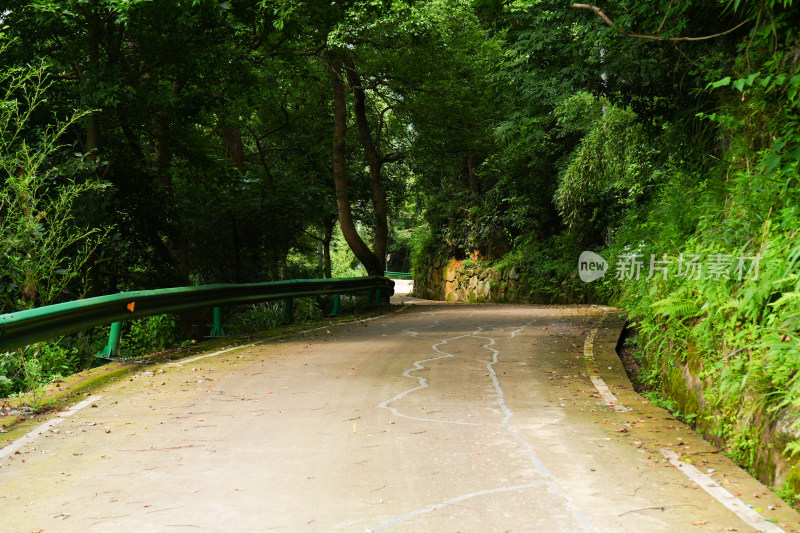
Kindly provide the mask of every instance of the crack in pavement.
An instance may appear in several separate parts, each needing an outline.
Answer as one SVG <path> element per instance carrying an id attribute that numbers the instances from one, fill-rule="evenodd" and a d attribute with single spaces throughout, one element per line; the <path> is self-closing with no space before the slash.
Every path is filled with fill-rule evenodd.
<path id="1" fill-rule="evenodd" d="M 498 327 L 494 324 L 478 325 L 471 333 L 444 338 L 421 337 L 417 328 L 409 328 L 402 331 L 415 338 L 435 341 L 430 348 L 441 355 L 415 361 L 412 368 L 405 370 L 402 375 L 407 378 L 417 380 L 418 386 L 407 389 L 377 405 L 378 408 L 387 409 L 398 417 L 427 422 L 476 426 L 486 426 L 486 424 L 449 420 L 426 419 L 401 413 L 398 409 L 390 405 L 404 398 L 408 395 L 431 386 L 427 378 L 411 375 L 415 372 L 425 369 L 424 363 L 446 359 L 454 359 L 455 355 L 439 348 L 458 339 L 472 338 L 486 341 L 481 347 L 491 352 L 492 356 L 491 361 L 486 365 L 494 387 L 498 405 L 504 416 L 499 425 L 504 428 L 523 449 L 524 453 L 539 473 L 546 480 L 529 484 L 495 488 L 466 494 L 390 519 L 371 531 L 375 533 L 383 531 L 401 522 L 474 497 L 504 492 L 513 492 L 543 486 L 563 500 L 563 507 L 587 533 L 597 533 L 597 529 L 588 518 L 576 507 L 572 504 L 571 499 L 559 486 L 552 472 L 546 467 L 530 445 L 509 423 L 515 412 L 506 403 L 503 389 L 493 367 L 499 362 L 500 350 L 496 349 L 496 339 L 487 335 L 491 333 L 489 329 L 495 327 L 495 332 L 505 332 L 506 327 Z M 516 335 L 532 325 L 532 320 L 514 328 L 506 338 L 513 339 Z M 441 323 L 438 319 L 424 329 L 433 329 Z M 478 312 L 473 310 L 464 320 L 472 317 Z"/>
<path id="2" fill-rule="evenodd" d="M 444 507 L 456 504 L 469 499 L 481 496 L 507 492 L 521 491 L 527 489 L 534 488 L 547 484 L 543 481 L 533 483 L 479 491 L 459 496 L 446 501 L 413 511 L 387 521 L 369 532 L 374 533 L 380 533 L 405 520 L 438 510 Z"/>

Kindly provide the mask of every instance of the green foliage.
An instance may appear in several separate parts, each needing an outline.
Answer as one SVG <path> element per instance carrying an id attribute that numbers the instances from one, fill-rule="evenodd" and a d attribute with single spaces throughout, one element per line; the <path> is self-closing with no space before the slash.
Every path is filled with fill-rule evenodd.
<path id="1" fill-rule="evenodd" d="M 787 454 L 793 458 L 800 450 L 800 441 L 792 441 L 788 443 L 783 451 L 783 453 Z"/>
<path id="2" fill-rule="evenodd" d="M 65 120 L 54 119 L 45 125 L 35 124 L 33 118 L 45 103 L 49 85 L 45 65 L 30 67 L 0 69 L 0 169 L 4 184 L 0 192 L 0 291 L 0 313 L 53 303 L 71 288 L 80 294 L 81 288 L 73 282 L 79 281 L 83 267 L 106 236 L 104 231 L 83 225 L 75 218 L 75 206 L 84 196 L 102 191 L 106 186 L 95 181 L 79 181 L 63 174 L 81 166 L 84 162 L 67 160 L 59 140 L 85 113 L 77 113 Z M 7 43 L 0 50 L 0 58 L 7 53 Z"/>
<path id="3" fill-rule="evenodd" d="M 753 415 L 772 416 L 800 404 L 800 365 L 797 361 L 800 306 L 797 269 L 800 186 L 797 177 L 800 131 L 797 127 L 797 66 L 784 61 L 791 39 L 779 44 L 771 30 L 779 30 L 787 14 L 777 12 L 773 23 L 763 22 L 770 32 L 755 31 L 739 48 L 742 55 L 731 73 L 706 86 L 720 101 L 714 112 L 697 115 L 715 124 L 726 146 L 716 164 L 691 171 L 692 179 L 673 179 L 661 186 L 656 204 L 636 215 L 641 222 L 636 229 L 621 227 L 606 250 L 610 257 L 637 242 L 642 255 L 668 253 L 673 257 L 697 255 L 707 260 L 720 254 L 730 258 L 730 270 L 721 278 L 706 271 L 696 279 L 677 278 L 674 264 L 667 279 L 610 280 L 605 287 L 638 322 L 641 334 L 648 339 L 644 352 L 646 364 L 657 385 L 674 360 L 684 360 L 687 346 L 696 351 L 707 384 L 703 395 L 717 414 L 715 434 L 724 442 L 730 455 L 745 466 L 754 466 L 761 437 Z M 753 55 L 754 43 L 770 41 L 778 45 L 773 54 Z M 734 267 L 743 259 L 747 268 L 739 275 Z M 758 274 L 748 270 L 758 256 Z M 691 217 L 674 217 L 672 213 L 692 213 Z M 787 454 L 797 451 L 790 445 Z M 692 168 L 683 163 L 684 172 Z"/>
<path id="4" fill-rule="evenodd" d="M 571 227 L 580 224 L 608 226 L 608 213 L 618 212 L 639 202 L 646 188 L 659 179 L 654 169 L 661 157 L 655 146 L 660 140 L 645 132 L 636 115 L 629 109 L 621 109 L 603 98 L 597 98 L 588 93 L 581 92 L 564 100 L 557 106 L 555 111 L 563 136 L 583 133 L 582 139 L 559 176 L 559 185 L 555 195 L 555 202 L 565 223 Z"/>
<path id="5" fill-rule="evenodd" d="M 677 403 L 672 400 L 665 398 L 658 393 L 652 392 L 645 392 L 643 395 L 655 406 L 660 408 L 665 409 L 673 413 L 677 411 Z"/>
<path id="6" fill-rule="evenodd" d="M 293 310 L 295 322 L 306 323 L 312 322 L 321 318 L 323 313 L 322 308 L 320 304 L 320 300 L 315 298 L 302 298 L 295 301 Z"/>
<path id="7" fill-rule="evenodd" d="M 0 200 L 0 314 L 79 297 L 87 290 L 84 278 L 86 265 L 105 240 L 107 232 L 92 226 L 79 216 L 80 205 L 90 197 L 98 200 L 107 186 L 96 180 L 85 180 L 80 176 L 88 169 L 95 167 L 96 163 L 75 155 L 61 143 L 68 129 L 72 128 L 87 114 L 78 112 L 61 119 L 46 110 L 52 88 L 47 67 L 40 63 L 33 66 L 0 66 L 0 175 L 3 181 Z M 45 384 L 83 368 L 84 363 L 75 344 L 63 340 L 39 343 L 17 351 L 0 354 L 0 395 L 38 389 Z M 4 41 L 0 48 L 0 59 L 6 60 L 12 43 Z"/>
<path id="8" fill-rule="evenodd" d="M 281 302 L 263 302 L 248 306 L 239 312 L 232 315 L 225 325 L 226 333 L 233 335 L 244 335 L 249 333 L 268 330 L 282 323 L 283 317 L 283 307 Z"/>
<path id="9" fill-rule="evenodd" d="M 75 348 L 67 345 L 61 341 L 52 341 L 33 344 L 24 349 L 0 354 L 0 397 L 6 397 L 16 393 L 28 391 L 36 391 L 45 385 L 68 375 L 80 369 L 80 358 Z M 32 407 L 36 408 L 37 395 L 34 394 Z"/>
<path id="10" fill-rule="evenodd" d="M 156 315 L 128 321 L 124 325 L 120 346 L 120 350 L 124 357 L 136 357 L 167 349 L 178 344 L 180 333 L 178 319 L 173 315 Z"/>
<path id="11" fill-rule="evenodd" d="M 225 324 L 226 333 L 233 335 L 246 335 L 264 331 L 282 325 L 284 317 L 284 304 L 281 300 L 272 302 L 265 302 L 249 305 L 238 309 Z M 327 301 L 323 306 L 318 298 L 300 298 L 293 301 L 293 318 L 295 323 L 309 323 L 320 319 L 323 315 L 323 307 L 327 307 Z"/>
<path id="12" fill-rule="evenodd" d="M 800 494 L 796 493 L 794 488 L 788 483 L 784 483 L 781 487 L 777 488 L 776 495 L 785 501 L 791 504 L 796 505 L 800 499 Z"/>
<path id="13" fill-rule="evenodd" d="M 334 232 L 334 237 L 331 246 L 332 277 L 336 278 L 349 277 L 356 277 L 366 275 L 362 265 L 358 261 L 342 235 L 341 229 L 337 226 Z"/>
<path id="14" fill-rule="evenodd" d="M 530 296 L 538 300 L 553 302 L 568 300 L 575 302 L 585 302 L 598 300 L 594 287 L 581 282 L 576 275 L 573 258 L 577 258 L 581 250 L 581 239 L 579 235 L 567 233 L 540 240 L 535 234 L 517 239 L 511 251 L 495 263 L 496 267 L 503 269 L 516 268 L 525 284 L 530 287 Z"/>

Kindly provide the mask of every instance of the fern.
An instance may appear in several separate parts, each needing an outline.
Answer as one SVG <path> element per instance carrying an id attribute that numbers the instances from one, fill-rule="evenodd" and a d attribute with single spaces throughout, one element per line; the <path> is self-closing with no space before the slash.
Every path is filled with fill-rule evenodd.
<path id="1" fill-rule="evenodd" d="M 789 442 L 786 446 L 783 451 L 784 454 L 788 453 L 793 458 L 800 450 L 800 440 L 794 440 L 796 441 Z"/>
<path id="2" fill-rule="evenodd" d="M 729 309 L 738 309 L 742 307 L 742 300 L 739 298 L 730 298 L 727 302 L 718 307 L 718 311 L 725 311 Z"/>
<path id="3" fill-rule="evenodd" d="M 773 303 L 769 304 L 771 306 L 775 308 L 781 307 L 789 303 L 794 302 L 800 303 L 800 292 L 787 292 L 782 295 L 778 300 Z"/>
<path id="4" fill-rule="evenodd" d="M 690 318 L 698 316 L 701 312 L 701 308 L 697 301 L 685 300 L 680 297 L 671 297 L 654 302 L 651 306 L 657 314 L 677 318 Z"/>

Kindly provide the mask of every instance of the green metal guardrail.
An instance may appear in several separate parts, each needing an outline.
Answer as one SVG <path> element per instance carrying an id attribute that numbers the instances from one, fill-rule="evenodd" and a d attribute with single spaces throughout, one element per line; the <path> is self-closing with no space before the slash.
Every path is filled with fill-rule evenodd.
<path id="1" fill-rule="evenodd" d="M 285 300 L 284 320 L 291 323 L 293 298 L 330 294 L 334 294 L 334 307 L 332 315 L 339 315 L 339 294 L 367 291 L 369 305 L 381 300 L 384 289 L 389 297 L 393 292 L 394 281 L 384 277 L 371 276 L 359 278 L 322 279 L 307 279 L 245 284 L 222 284 L 126 292 L 47 306 L 24 311 L 0 315 L 0 352 L 15 349 L 29 344 L 111 323 L 110 341 L 100 356 L 110 358 L 118 355 L 122 321 L 147 316 L 179 312 L 202 307 L 213 307 L 213 324 L 210 336 L 223 335 L 221 305 L 238 305 L 276 300 Z"/>
<path id="2" fill-rule="evenodd" d="M 384 274 L 385 277 L 394 279 L 413 280 L 413 273 L 401 272 L 397 272 L 385 271 Z"/>

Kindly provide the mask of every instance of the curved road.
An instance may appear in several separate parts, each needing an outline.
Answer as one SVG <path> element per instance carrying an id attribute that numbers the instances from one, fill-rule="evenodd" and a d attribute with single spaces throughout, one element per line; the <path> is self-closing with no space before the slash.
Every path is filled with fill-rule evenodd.
<path id="1" fill-rule="evenodd" d="M 612 350 L 621 325 L 612 310 L 596 307 L 418 305 L 382 318 L 317 330 L 292 340 L 247 346 L 157 367 L 109 386 L 33 435 L 0 451 L 0 531 L 217 532 L 519 532 L 796 531 L 800 525 L 797 514 L 681 424 L 634 393 Z"/>

